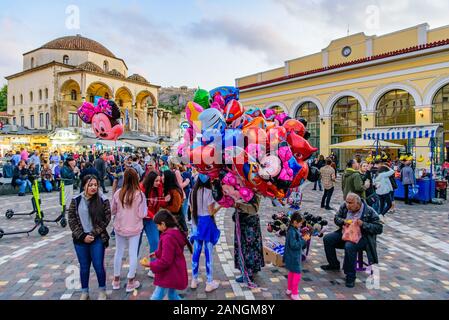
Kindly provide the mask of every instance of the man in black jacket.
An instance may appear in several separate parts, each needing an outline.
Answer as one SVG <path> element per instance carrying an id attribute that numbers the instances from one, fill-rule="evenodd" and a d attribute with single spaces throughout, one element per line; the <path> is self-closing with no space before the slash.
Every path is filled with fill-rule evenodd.
<path id="1" fill-rule="evenodd" d="M 108 193 L 108 192 L 105 187 L 104 179 L 106 175 L 106 169 L 105 154 L 100 154 L 98 158 L 94 161 L 94 166 L 98 173 L 101 187 L 102 187 L 103 193 Z"/>
<path id="2" fill-rule="evenodd" d="M 320 267 L 326 271 L 340 271 L 340 263 L 337 258 L 336 251 L 337 248 L 345 250 L 345 254 L 343 268 L 346 275 L 346 286 L 352 289 L 355 285 L 356 275 L 356 265 L 357 253 L 362 250 L 366 250 L 368 258 L 369 264 L 378 264 L 378 259 L 376 245 L 376 236 L 383 232 L 383 226 L 380 222 L 379 217 L 375 210 L 367 205 L 359 196 L 353 193 L 348 193 L 345 203 L 341 205 L 338 212 L 335 217 L 334 222 L 340 229 L 325 236 L 323 240 L 325 248 L 326 257 L 329 264 Z M 343 231 L 343 227 L 352 223 L 356 223 L 360 226 L 362 236 L 357 244 L 347 241 L 342 241 Z"/>

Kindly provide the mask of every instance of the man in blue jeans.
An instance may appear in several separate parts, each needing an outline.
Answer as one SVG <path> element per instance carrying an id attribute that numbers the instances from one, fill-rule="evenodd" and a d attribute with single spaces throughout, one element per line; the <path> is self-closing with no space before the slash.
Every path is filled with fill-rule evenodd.
<path id="1" fill-rule="evenodd" d="M 12 186 L 15 187 L 19 187 L 19 191 L 18 195 L 20 196 L 24 196 L 28 188 L 29 189 L 31 193 L 31 189 L 32 185 L 29 179 L 29 172 L 27 168 L 26 169 L 26 164 L 24 160 L 20 160 L 18 165 L 14 169 L 12 181 Z"/>
<path id="2" fill-rule="evenodd" d="M 378 259 L 376 245 L 376 236 L 383 232 L 383 226 L 380 222 L 379 217 L 375 210 L 367 205 L 359 196 L 353 193 L 348 193 L 345 203 L 341 205 L 338 212 L 335 217 L 334 222 L 340 229 L 325 236 L 323 240 L 325 249 L 326 257 L 329 264 L 320 267 L 326 271 L 340 271 L 340 263 L 337 258 L 336 249 L 345 249 L 345 254 L 343 268 L 346 278 L 346 287 L 351 288 L 355 287 L 356 273 L 356 265 L 357 255 L 359 251 L 366 250 L 368 258 L 370 264 L 378 264 Z M 342 240 L 344 226 L 348 226 L 354 222 L 360 227 L 362 236 L 357 244 L 347 241 Z"/>

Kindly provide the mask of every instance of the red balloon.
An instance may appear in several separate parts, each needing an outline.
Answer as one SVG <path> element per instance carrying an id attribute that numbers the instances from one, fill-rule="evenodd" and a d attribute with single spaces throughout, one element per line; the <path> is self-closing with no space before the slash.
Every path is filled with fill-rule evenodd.
<path id="1" fill-rule="evenodd" d="M 305 161 L 298 159 L 297 160 L 299 164 L 300 164 L 302 168 L 297 174 L 294 178 L 291 184 L 291 188 L 295 188 L 300 186 L 302 180 L 304 180 L 304 182 L 307 178 L 309 173 L 309 169 L 308 165 Z"/>
<path id="2" fill-rule="evenodd" d="M 303 137 L 305 136 L 306 129 L 304 125 L 299 121 L 295 119 L 290 119 L 286 121 L 283 126 L 287 131 L 289 133 L 294 133 Z"/>
<path id="3" fill-rule="evenodd" d="M 216 151 L 215 147 L 209 145 L 207 146 L 201 146 L 194 149 L 190 152 L 190 160 L 193 165 L 197 168 L 198 172 L 204 174 L 208 175 L 211 179 L 215 179 L 219 177 L 220 170 L 223 166 L 220 156 Z"/>
<path id="4" fill-rule="evenodd" d="M 242 105 L 239 101 L 235 100 L 231 100 L 225 107 L 223 113 L 225 117 L 226 122 L 229 124 L 235 121 L 240 118 L 243 114 L 244 113 L 244 109 Z"/>
<path id="5" fill-rule="evenodd" d="M 311 155 L 317 151 L 318 151 L 318 148 L 316 148 L 312 147 L 308 141 L 301 136 L 292 132 L 288 135 L 287 140 L 294 154 L 298 156 L 303 160 L 307 160 Z"/>

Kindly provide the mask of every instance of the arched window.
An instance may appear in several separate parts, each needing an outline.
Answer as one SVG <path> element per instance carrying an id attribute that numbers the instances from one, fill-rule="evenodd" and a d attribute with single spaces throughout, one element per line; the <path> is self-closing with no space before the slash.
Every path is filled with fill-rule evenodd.
<path id="1" fill-rule="evenodd" d="M 30 115 L 30 128 L 33 129 L 35 128 L 34 117 L 34 115 Z"/>
<path id="2" fill-rule="evenodd" d="M 69 56 L 68 55 L 64 55 L 63 58 L 63 64 L 69 64 Z"/>
<path id="3" fill-rule="evenodd" d="M 23 104 L 23 96 L 21 93 L 20 98 L 20 104 Z"/>
<path id="4" fill-rule="evenodd" d="M 334 105 L 332 111 L 332 137 L 331 142 L 334 144 L 354 140 L 361 137 L 361 106 L 358 100 L 350 96 L 346 96 L 337 101 Z M 354 156 L 354 150 L 338 150 L 338 160 L 340 168 L 344 168 L 344 164 L 352 157 Z"/>
<path id="5" fill-rule="evenodd" d="M 133 130 L 135 131 L 138 131 L 138 117 L 136 113 L 134 116 Z"/>
<path id="6" fill-rule="evenodd" d="M 433 102 L 433 123 L 442 123 L 444 131 L 444 146 L 447 148 L 441 148 L 441 153 L 439 157 L 449 159 L 449 84 L 447 84 L 439 90 L 434 97 Z M 436 145 L 441 146 L 441 142 Z"/>
<path id="7" fill-rule="evenodd" d="M 47 87 L 45 90 L 45 99 L 48 99 L 49 95 L 49 92 Z"/>
<path id="8" fill-rule="evenodd" d="M 48 129 L 50 125 L 50 117 L 49 113 L 46 113 L 45 116 L 45 125 L 46 129 Z"/>
<path id="9" fill-rule="evenodd" d="M 34 68 L 35 62 L 35 60 L 33 56 L 31 59 L 31 68 Z"/>
<path id="10" fill-rule="evenodd" d="M 311 135 L 309 141 L 311 145 L 317 148 L 320 148 L 320 117 L 319 110 L 315 103 L 311 102 L 305 102 L 299 107 L 297 112 L 295 116 L 296 119 L 304 118 L 307 122 L 307 129 Z"/>
<path id="11" fill-rule="evenodd" d="M 77 99 L 77 94 L 76 90 L 73 89 L 71 92 L 71 99 L 72 101 L 76 101 Z"/>
<path id="12" fill-rule="evenodd" d="M 42 100 L 42 91 L 40 88 L 39 93 L 39 100 Z"/>
<path id="13" fill-rule="evenodd" d="M 14 107 L 16 102 L 15 101 L 15 96 L 13 96 L 12 99 L 12 104 Z"/>
<path id="14" fill-rule="evenodd" d="M 16 121 L 16 117 L 13 117 L 13 125 L 17 125 Z"/>
<path id="15" fill-rule="evenodd" d="M 377 105 L 376 120 L 376 126 L 387 126 L 404 125 L 415 124 L 415 112 L 414 108 L 415 104 L 414 98 L 406 91 L 402 90 L 392 90 L 384 95 L 379 101 Z"/>
<path id="16" fill-rule="evenodd" d="M 103 64 L 104 73 L 105 72 L 109 72 L 109 65 L 108 61 L 105 60 Z"/>
<path id="17" fill-rule="evenodd" d="M 269 108 L 270 109 L 275 110 L 276 114 L 279 114 L 284 113 L 284 109 L 280 106 L 276 105 Z"/>
<path id="18" fill-rule="evenodd" d="M 30 99 L 30 102 L 33 102 L 33 92 L 31 91 L 29 95 Z"/>

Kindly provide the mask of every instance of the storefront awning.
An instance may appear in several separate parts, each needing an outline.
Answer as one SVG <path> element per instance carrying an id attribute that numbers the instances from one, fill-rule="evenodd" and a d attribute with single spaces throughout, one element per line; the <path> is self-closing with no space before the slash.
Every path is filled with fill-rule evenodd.
<path id="1" fill-rule="evenodd" d="M 363 135 L 363 140 L 397 140 L 406 139 L 429 138 L 435 138 L 439 132 L 442 128 L 442 124 L 434 124 L 432 125 L 424 125 L 402 126 L 388 127 L 378 128 L 366 129 Z"/>
<path id="2" fill-rule="evenodd" d="M 160 148 L 161 146 L 162 145 L 153 142 L 147 141 L 136 140 L 132 140 L 124 139 L 125 140 L 121 140 L 137 148 Z"/>
<path id="3" fill-rule="evenodd" d="M 331 145 L 330 146 L 331 149 L 370 149 L 385 148 L 396 149 L 400 149 L 405 147 L 402 145 L 384 141 L 377 141 L 379 142 L 373 141 L 365 140 L 361 138 L 354 140 L 340 143 Z"/>

